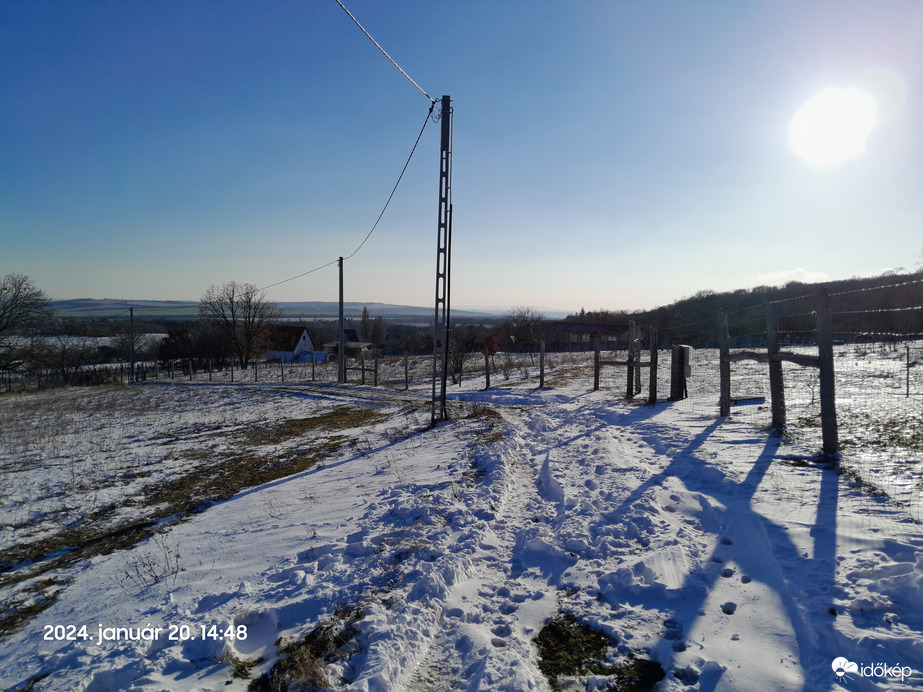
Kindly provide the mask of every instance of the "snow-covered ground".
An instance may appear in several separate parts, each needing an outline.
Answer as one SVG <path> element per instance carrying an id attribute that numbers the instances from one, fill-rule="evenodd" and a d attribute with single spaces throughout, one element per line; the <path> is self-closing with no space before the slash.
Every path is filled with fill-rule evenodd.
<path id="1" fill-rule="evenodd" d="M 133 546 L 54 565 L 6 564 L 0 587 L 5 609 L 24 608 L 44 594 L 52 602 L 0 641 L 0 687 L 17 690 L 243 690 L 274 666 L 283 648 L 307 634 L 328 643 L 322 664 L 296 674 L 340 690 L 548 690 L 534 639 L 548 622 L 564 614 L 608 636 L 607 663 L 614 666 L 636 658 L 657 661 L 666 673 L 656 690 L 912 690 L 923 686 L 923 532 L 908 509 L 814 459 L 812 438 L 775 438 L 744 415 L 721 419 L 691 401 L 644 406 L 623 402 L 622 374 L 612 374 L 595 393 L 584 367 L 560 360 L 543 391 L 532 383 L 495 376 L 491 391 L 476 377 L 450 390 L 452 420 L 430 429 L 426 384 L 403 391 L 326 383 L 199 383 L 151 381 L 128 388 L 41 393 L 0 399 L 3 550 L 48 539 L 84 521 L 113 526 L 147 518 L 148 536 Z M 220 471 L 225 463 L 282 464 L 311 453 L 313 465 L 179 515 L 160 516 L 151 489 L 191 479 L 190 467 Z M 604 689 L 619 676 L 600 672 L 557 680 L 576 689 Z M 833 669 L 840 657 L 857 665 Z"/>

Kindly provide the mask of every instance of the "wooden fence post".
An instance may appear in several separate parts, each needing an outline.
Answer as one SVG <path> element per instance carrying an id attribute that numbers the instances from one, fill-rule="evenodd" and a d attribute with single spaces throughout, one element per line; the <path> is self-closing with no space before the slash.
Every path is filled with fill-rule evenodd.
<path id="1" fill-rule="evenodd" d="M 626 399 L 632 399 L 634 392 L 634 379 L 635 367 L 634 352 L 635 322 L 630 320 L 627 337 L 627 376 Z"/>
<path id="2" fill-rule="evenodd" d="M 487 349 L 485 348 L 484 352 L 485 360 L 485 390 L 490 389 L 491 385 L 490 376 L 490 357 Z"/>
<path id="3" fill-rule="evenodd" d="M 377 352 L 374 354 L 373 369 L 373 386 L 376 387 L 378 386 L 379 376 L 379 360 Z"/>
<path id="4" fill-rule="evenodd" d="M 634 338 L 633 343 L 634 349 L 634 359 L 636 364 L 635 373 L 634 394 L 640 393 L 641 389 L 641 374 L 642 368 L 637 364 L 641 362 L 641 330 L 636 326 L 634 330 Z"/>
<path id="5" fill-rule="evenodd" d="M 404 363 L 405 386 L 404 389 L 405 391 L 409 390 L 409 352 L 405 352 Z"/>
<path id="6" fill-rule="evenodd" d="M 786 412 L 784 396 L 784 387 L 782 362 L 779 356 L 778 333 L 778 318 L 767 303 L 766 311 L 767 346 L 768 356 L 772 420 L 771 424 L 774 429 L 782 431 L 786 424 Z"/>
<path id="7" fill-rule="evenodd" d="M 826 289 L 818 286 L 817 335 L 820 377 L 820 399 L 822 434 L 822 450 L 825 454 L 832 455 L 838 452 L 838 434 L 835 401 L 835 380 L 832 333 L 832 314 Z"/>
<path id="8" fill-rule="evenodd" d="M 719 317 L 719 349 L 720 355 L 719 370 L 720 386 L 719 409 L 719 416 L 728 416 L 730 413 L 730 377 L 729 342 L 728 321 L 727 314 L 721 311 Z"/>
<path id="9" fill-rule="evenodd" d="M 906 353 L 906 390 L 905 397 L 909 399 L 910 393 L 910 371 L 912 366 L 911 362 L 910 349 L 910 345 L 905 343 Z"/>
<path id="10" fill-rule="evenodd" d="M 285 381 L 284 370 L 283 362 L 283 358 L 280 358 L 280 371 L 281 381 L 283 382 Z"/>
<path id="11" fill-rule="evenodd" d="M 600 339 L 595 337 L 593 341 L 594 349 L 594 391 L 599 390 L 600 372 Z"/>
<path id="12" fill-rule="evenodd" d="M 683 398 L 682 373 L 679 362 L 680 356 L 680 346 L 676 344 L 671 344 L 671 370 L 670 401 L 676 401 Z"/>
<path id="13" fill-rule="evenodd" d="M 545 376 L 545 362 L 546 344 L 543 338 L 540 342 L 540 363 L 539 384 L 539 388 L 544 388 Z"/>
<path id="14" fill-rule="evenodd" d="M 650 356 L 649 388 L 648 405 L 656 404 L 657 400 L 658 353 L 657 342 L 657 331 L 654 326 L 650 326 L 649 331 L 649 352 Z"/>

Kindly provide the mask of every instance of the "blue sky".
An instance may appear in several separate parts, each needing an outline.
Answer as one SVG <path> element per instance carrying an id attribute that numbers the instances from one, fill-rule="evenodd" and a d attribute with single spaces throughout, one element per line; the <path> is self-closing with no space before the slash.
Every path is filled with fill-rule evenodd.
<path id="1" fill-rule="evenodd" d="M 869 275 L 920 263 L 923 233 L 923 5 L 917 1 L 616 2 L 343 0 L 359 21 L 430 96 L 451 95 L 454 104 L 452 301 L 455 306 L 535 305 L 563 310 L 654 307 L 703 290 Z M 376 219 L 426 118 L 430 102 L 387 61 L 333 0 L 258 2 L 0 2 L 0 274 L 23 272 L 54 298 L 198 299 L 209 285 L 235 281 L 267 286 L 353 253 Z M 430 122 L 394 200 L 366 246 L 346 263 L 346 300 L 430 305 L 434 296 L 440 127 Z M 787 127 L 797 108 L 822 88 L 857 85 L 876 93 L 880 118 L 863 154 L 836 166 L 812 166 L 791 152 Z M 335 300 L 338 292 L 335 265 L 268 290 L 271 300 Z"/>

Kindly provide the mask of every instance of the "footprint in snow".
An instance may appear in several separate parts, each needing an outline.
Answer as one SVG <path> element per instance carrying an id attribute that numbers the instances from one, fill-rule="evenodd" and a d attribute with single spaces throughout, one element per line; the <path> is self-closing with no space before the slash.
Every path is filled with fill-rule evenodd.
<path id="1" fill-rule="evenodd" d="M 731 615 L 735 613 L 737 608 L 737 604 L 733 602 L 727 602 L 721 605 L 721 609 L 724 614 Z"/>
<path id="2" fill-rule="evenodd" d="M 512 635 L 512 630 L 509 624 L 501 623 L 491 629 L 491 632 L 498 637 L 508 637 Z"/>
<path id="3" fill-rule="evenodd" d="M 681 639 L 683 635 L 683 627 L 681 623 L 671 618 L 666 620 L 664 623 L 664 627 L 665 631 L 664 638 L 671 641 L 675 641 Z"/>

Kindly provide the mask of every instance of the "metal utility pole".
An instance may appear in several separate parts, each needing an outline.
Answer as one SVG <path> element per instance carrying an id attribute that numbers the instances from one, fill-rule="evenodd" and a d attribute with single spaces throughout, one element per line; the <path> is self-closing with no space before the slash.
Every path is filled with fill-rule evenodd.
<path id="1" fill-rule="evenodd" d="M 343 257 L 339 257 L 338 261 L 339 271 L 339 312 L 338 343 L 338 383 L 345 383 L 346 379 L 345 344 L 344 317 L 344 292 L 343 269 Z"/>
<path id="2" fill-rule="evenodd" d="M 135 368 L 134 345 L 133 313 L 133 307 L 129 307 L 130 317 L 129 349 L 129 360 L 130 364 L 129 381 L 132 384 L 135 380 Z"/>
<path id="3" fill-rule="evenodd" d="M 433 371 L 431 421 L 433 425 L 448 418 L 446 408 L 446 390 L 450 320 L 450 275 L 452 208 L 451 199 L 451 171 L 452 115 L 451 101 L 449 95 L 443 95 L 441 103 L 441 132 L 439 198 L 436 269 L 435 313 L 433 331 Z"/>

